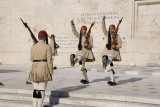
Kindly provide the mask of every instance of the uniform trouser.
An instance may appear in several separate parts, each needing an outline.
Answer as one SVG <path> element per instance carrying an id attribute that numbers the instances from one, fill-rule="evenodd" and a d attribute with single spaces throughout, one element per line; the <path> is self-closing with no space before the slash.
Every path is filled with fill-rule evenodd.
<path id="1" fill-rule="evenodd" d="M 106 69 L 108 73 L 108 75 L 109 75 L 112 82 L 115 82 L 114 75 L 112 69 L 112 67 L 110 65 L 111 61 L 112 63 L 113 55 L 110 54 L 108 57 L 108 60 L 106 60 L 107 65 Z"/>
<path id="2" fill-rule="evenodd" d="M 33 98 L 33 103 L 34 107 L 43 107 L 43 101 L 45 96 L 45 92 L 48 81 L 44 81 L 40 82 L 33 82 L 34 91 L 35 90 L 40 90 L 41 96 L 43 97 L 39 98 Z"/>
<path id="3" fill-rule="evenodd" d="M 79 66 L 82 68 L 80 68 L 86 81 L 90 81 L 88 79 L 87 72 L 85 68 L 85 65 L 86 59 L 87 58 L 83 57 L 80 53 L 77 58 L 75 58 L 74 62 L 75 64 L 81 61 L 82 61 L 82 65 Z"/>
<path id="4" fill-rule="evenodd" d="M 52 55 L 53 65 L 56 66 L 54 62 L 55 58 L 56 57 Z"/>

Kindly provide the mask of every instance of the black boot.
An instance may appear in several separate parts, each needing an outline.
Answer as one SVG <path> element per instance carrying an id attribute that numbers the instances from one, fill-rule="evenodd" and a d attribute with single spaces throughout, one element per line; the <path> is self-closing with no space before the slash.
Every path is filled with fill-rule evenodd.
<path id="1" fill-rule="evenodd" d="M 114 86 L 118 84 L 115 82 L 108 81 L 108 85 L 110 86 Z"/>
<path id="2" fill-rule="evenodd" d="M 31 82 L 27 81 L 26 80 L 26 84 L 33 84 Z"/>
<path id="3" fill-rule="evenodd" d="M 82 84 L 88 84 L 90 82 L 83 79 L 80 81 Z"/>

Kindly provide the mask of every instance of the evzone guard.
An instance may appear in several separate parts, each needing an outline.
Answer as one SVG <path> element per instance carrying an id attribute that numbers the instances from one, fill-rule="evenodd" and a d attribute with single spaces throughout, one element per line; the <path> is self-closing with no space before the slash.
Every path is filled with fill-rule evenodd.
<path id="1" fill-rule="evenodd" d="M 107 17 L 103 16 L 102 19 L 102 28 L 103 32 L 106 37 L 106 45 L 102 53 L 101 54 L 103 66 L 104 69 L 106 69 L 111 79 L 112 80 L 108 81 L 108 85 L 112 86 L 117 85 L 116 80 L 115 82 L 114 75 L 115 73 L 112 67 L 113 67 L 113 65 L 112 61 L 121 61 L 120 51 L 119 50 L 122 46 L 122 42 L 121 38 L 118 34 L 119 23 L 120 24 L 122 20 L 122 18 L 119 22 L 116 28 L 114 24 L 113 26 L 113 24 L 109 26 L 109 30 L 106 29 L 105 22 L 105 18 Z"/>
<path id="2" fill-rule="evenodd" d="M 45 43 L 47 36 L 47 32 L 43 30 L 41 30 L 38 35 L 38 39 L 39 39 L 38 43 L 34 44 L 31 48 L 31 52 L 30 56 L 32 63 L 33 61 L 32 66 L 28 79 L 28 80 L 33 81 L 33 89 L 34 87 L 33 94 L 33 103 L 34 107 L 43 107 L 43 101 L 45 96 L 45 92 L 48 81 L 51 81 L 52 79 L 53 70 L 52 53 L 51 46 Z"/>
<path id="3" fill-rule="evenodd" d="M 50 38 L 51 40 L 50 41 L 50 45 L 52 49 L 52 56 L 53 62 L 55 60 L 55 56 L 58 56 L 57 48 L 58 50 L 59 46 L 56 42 L 55 39 L 55 35 L 53 33 Z M 54 65 L 53 69 L 57 69 L 56 65 L 55 67 Z M 49 36 L 48 35 L 48 37 L 49 37 Z"/>
<path id="4" fill-rule="evenodd" d="M 77 63 L 79 62 L 79 65 L 80 63 L 82 74 L 83 72 L 84 80 L 83 78 L 80 82 L 83 84 L 88 84 L 89 82 L 89 80 L 87 74 L 87 69 L 85 67 L 85 62 L 91 62 L 95 61 L 95 59 L 92 51 L 93 45 L 93 37 L 90 35 L 92 26 L 95 24 L 93 23 L 92 23 L 90 28 L 87 33 L 87 28 L 86 26 L 82 26 L 80 30 L 80 33 L 78 33 L 75 27 L 75 25 L 72 19 L 71 21 L 71 25 L 73 34 L 79 39 L 78 50 L 76 54 L 75 56 L 75 54 L 71 54 L 70 56 L 71 66 L 73 66 Z"/>
<path id="5" fill-rule="evenodd" d="M 42 30 L 38 33 L 38 36 L 39 42 L 36 38 L 32 32 L 26 22 L 25 24 L 22 19 L 21 19 L 24 25 L 29 31 L 33 40 L 34 43 L 32 47 L 31 46 L 30 58 L 33 63 L 32 62 L 32 67 L 30 71 L 28 79 L 29 81 L 33 81 L 33 106 L 36 107 L 43 107 L 43 101 L 45 96 L 45 92 L 48 81 L 51 81 L 52 79 L 53 69 L 52 50 L 50 45 L 48 45 L 48 35 L 46 31 Z"/>

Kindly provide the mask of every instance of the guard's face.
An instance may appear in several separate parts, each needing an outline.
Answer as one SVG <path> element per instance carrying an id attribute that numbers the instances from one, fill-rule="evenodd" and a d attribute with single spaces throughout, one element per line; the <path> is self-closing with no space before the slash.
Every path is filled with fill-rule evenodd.
<path id="1" fill-rule="evenodd" d="M 110 27 L 109 29 L 111 34 L 112 33 L 116 30 L 115 29 L 114 27 Z"/>
<path id="2" fill-rule="evenodd" d="M 85 34 L 87 31 L 87 29 L 83 28 L 81 28 L 81 34 Z"/>

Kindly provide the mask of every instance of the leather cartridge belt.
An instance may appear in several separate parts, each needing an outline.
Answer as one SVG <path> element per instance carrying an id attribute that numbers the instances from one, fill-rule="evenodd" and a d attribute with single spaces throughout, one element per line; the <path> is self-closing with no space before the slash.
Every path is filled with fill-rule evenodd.
<path id="1" fill-rule="evenodd" d="M 33 62 L 47 62 L 47 60 L 33 60 Z"/>

